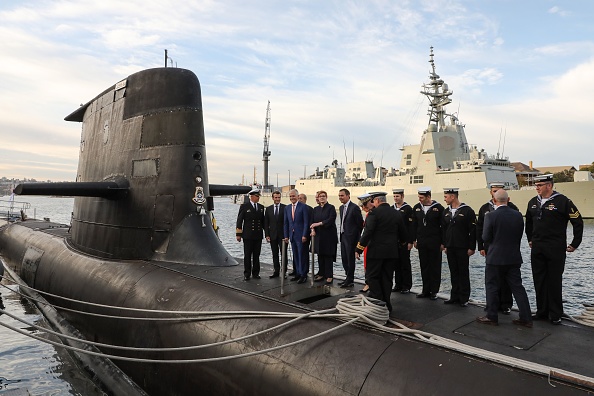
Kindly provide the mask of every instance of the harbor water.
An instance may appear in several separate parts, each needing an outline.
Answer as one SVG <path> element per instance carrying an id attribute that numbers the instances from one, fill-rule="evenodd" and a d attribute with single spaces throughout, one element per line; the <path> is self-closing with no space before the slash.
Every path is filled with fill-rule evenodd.
<path id="1" fill-rule="evenodd" d="M 29 338 L 0 326 L 0 391 L 25 388 L 35 395 L 102 395 L 101 390 L 97 389 L 65 350 Z M 581 313 L 584 303 L 594 303 L 594 279 L 592 275 L 591 265 L 594 260 L 594 220 L 586 220 L 582 245 L 574 252 L 567 255 L 563 285 L 564 307 L 566 313 L 573 316 Z M 243 245 L 235 239 L 235 224 L 239 206 L 227 198 L 216 198 L 214 215 L 219 229 L 219 236 L 222 243 L 232 256 L 241 258 L 243 254 Z M 50 197 L 17 197 L 17 201 L 30 201 L 31 207 L 27 212 L 28 217 L 47 218 L 54 222 L 70 224 L 74 198 Z M 38 324 L 45 322 L 35 307 L 3 286 L 0 291 L 3 304 L 8 312 L 26 320 Z M 470 259 L 471 299 L 478 302 L 484 301 L 484 258 L 477 253 Z M 524 237 L 522 244 L 524 263 L 522 267 L 522 276 L 530 301 L 532 309 L 535 309 L 534 290 L 530 266 L 530 250 Z M 411 254 L 413 273 L 413 291 L 420 291 L 421 283 L 418 255 L 414 248 Z M 445 255 L 443 255 L 441 295 L 448 298 L 450 288 L 448 267 Z M 43 333 L 6 316 L 1 316 L 0 321 L 19 328 L 29 333 L 42 336 Z M 272 258 L 269 246 L 263 241 L 261 259 L 262 263 L 272 263 Z M 362 260 L 357 262 L 356 277 L 362 281 L 364 277 Z M 344 275 L 339 255 L 335 267 L 335 275 Z M 572 228 L 568 225 L 568 240 L 572 238 Z M 2 283 L 10 288 L 15 288 L 5 279 Z M 265 269 L 261 275 L 268 276 Z M 302 287 L 309 287 L 309 282 Z M 396 315 L 399 307 L 395 306 Z"/>

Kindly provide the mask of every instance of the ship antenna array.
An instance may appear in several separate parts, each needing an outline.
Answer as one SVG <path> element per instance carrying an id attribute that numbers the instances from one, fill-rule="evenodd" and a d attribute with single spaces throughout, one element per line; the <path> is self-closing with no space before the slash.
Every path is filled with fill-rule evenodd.
<path id="1" fill-rule="evenodd" d="M 270 130 L 270 123 L 271 119 L 270 112 L 270 101 L 268 101 L 266 113 L 265 128 L 264 141 L 263 152 L 264 174 L 264 178 L 263 182 L 264 188 L 268 188 L 269 184 L 268 170 L 269 156 L 271 155 L 271 151 L 269 150 Z"/>

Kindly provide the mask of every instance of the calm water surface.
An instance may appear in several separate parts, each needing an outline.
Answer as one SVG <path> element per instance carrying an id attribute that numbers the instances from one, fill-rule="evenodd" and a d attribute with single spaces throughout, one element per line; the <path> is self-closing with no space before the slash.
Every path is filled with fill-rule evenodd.
<path id="1" fill-rule="evenodd" d="M 81 371 L 67 353 L 60 349 L 20 335 L 0 326 L 0 391 L 27 387 L 34 395 L 98 395 L 102 394 Z M 565 312 L 571 315 L 582 313 L 582 303 L 594 303 L 594 279 L 591 267 L 594 260 L 594 221 L 587 220 L 582 244 L 578 250 L 567 256 L 563 287 Z M 243 245 L 235 240 L 235 222 L 239 206 L 234 204 L 228 198 L 215 199 L 215 215 L 219 228 L 219 236 L 226 249 L 235 257 L 243 257 Z M 27 210 L 28 217 L 47 218 L 55 222 L 69 224 L 73 205 L 74 198 L 31 197 L 17 198 L 17 200 L 31 202 L 31 209 Z M 34 307 L 2 287 L 0 291 L 6 310 L 31 322 L 44 323 L 43 318 Z M 470 270 L 472 289 L 471 298 L 478 301 L 484 301 L 484 258 L 477 253 L 470 260 Z M 524 238 L 522 245 L 522 251 L 525 263 L 522 267 L 523 280 L 533 309 L 535 309 L 534 292 L 530 267 L 530 251 Z M 413 289 L 422 287 L 417 253 L 414 248 L 411 257 L 413 272 Z M 441 293 L 448 294 L 450 289 L 449 280 L 449 272 L 444 254 L 443 259 Z M 0 320 L 35 334 L 42 334 L 8 317 L 2 317 Z M 264 242 L 261 259 L 265 263 L 272 263 L 272 258 L 268 245 Z M 358 261 L 356 276 L 360 279 L 364 278 L 362 262 Z M 335 267 L 336 275 L 344 275 L 339 256 Z M 568 226 L 568 239 L 571 240 L 572 228 Z"/>

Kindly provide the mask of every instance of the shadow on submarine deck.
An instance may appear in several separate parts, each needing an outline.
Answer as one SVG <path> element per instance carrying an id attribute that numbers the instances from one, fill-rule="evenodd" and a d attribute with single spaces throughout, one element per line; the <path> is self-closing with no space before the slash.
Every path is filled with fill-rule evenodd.
<path id="1" fill-rule="evenodd" d="M 484 315 L 484 306 L 470 304 L 466 307 L 443 304 L 443 297 L 434 301 L 416 298 L 416 293 L 412 292 L 408 294 L 392 293 L 391 300 L 393 307 L 391 318 L 410 328 L 417 329 L 486 350 L 594 378 L 594 367 L 591 363 L 591 355 L 594 350 L 594 330 L 589 327 L 565 320 L 562 325 L 554 325 L 546 321 L 535 321 L 533 328 L 529 329 L 512 324 L 512 320 L 518 317 L 518 311 L 512 311 L 511 315 L 499 314 L 499 326 L 490 326 L 475 322 L 476 317 Z M 305 284 L 297 284 L 286 279 L 284 286 L 285 296 L 281 297 L 280 278 L 269 279 L 268 275 L 274 271 L 271 264 L 261 263 L 260 279 L 243 280 L 243 266 L 242 259 L 236 258 L 240 265 L 228 267 L 190 266 L 185 264 L 158 262 L 151 262 L 156 265 L 250 293 L 283 301 L 306 310 L 320 310 L 334 307 L 339 299 L 348 295 L 357 295 L 362 285 L 357 283 L 350 289 L 339 288 L 336 283 L 339 277 L 335 277 L 335 282 L 332 287 L 320 286 L 316 282 L 312 288 L 309 277 Z M 41 227 L 45 232 L 61 237 L 68 237 L 68 230 L 51 223 Z"/>

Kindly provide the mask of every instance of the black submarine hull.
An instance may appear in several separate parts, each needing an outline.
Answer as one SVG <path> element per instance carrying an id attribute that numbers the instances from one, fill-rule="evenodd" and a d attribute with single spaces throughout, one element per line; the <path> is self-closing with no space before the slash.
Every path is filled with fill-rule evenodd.
<path id="1" fill-rule="evenodd" d="M 475 394 L 479 389 L 481 394 L 519 394 L 572 394 L 589 393 L 572 386 L 558 383 L 556 388 L 552 389 L 545 377 L 522 370 L 515 369 L 407 338 L 360 326 L 353 325 L 308 342 L 264 354 L 225 361 L 185 364 L 114 362 L 150 395 L 186 395 L 195 394 L 238 395 L 312 395 L 316 394 L 347 395 Z M 191 272 L 197 268 L 166 263 L 137 260 L 129 261 L 103 259 L 81 254 L 70 247 L 66 239 L 37 229 L 39 224 L 31 222 L 27 225 L 12 225 L 1 230 L 2 256 L 7 264 L 15 269 L 29 285 L 49 293 L 87 302 L 124 307 L 174 311 L 249 311 L 304 312 L 309 310 L 265 296 L 248 293 L 232 286 L 203 279 Z M 124 319 L 108 319 L 64 312 L 64 316 L 90 340 L 109 344 L 160 348 L 207 344 L 250 334 L 281 323 L 282 319 L 231 319 L 201 322 L 179 323 L 132 322 Z M 320 333 L 342 323 L 332 319 L 306 319 L 286 329 L 240 342 L 199 351 L 146 353 L 114 352 L 123 356 L 157 359 L 199 359 L 240 354 L 290 342 Z M 82 309 L 81 304 L 47 298 L 55 304 L 74 309 Z M 113 314 L 113 310 L 87 307 L 86 311 Z M 122 312 L 122 316 L 143 316 Z M 104 353 L 115 353 L 107 348 L 102 348 Z M 238 275 L 237 270 L 228 276 Z"/>
<path id="2" fill-rule="evenodd" d="M 239 192 L 246 188 L 209 184 L 200 87 L 197 76 L 185 69 L 160 68 L 141 71 L 118 82 L 65 118 L 69 121 L 82 122 L 79 166 L 76 183 L 61 191 L 76 192 L 71 227 L 56 227 L 46 222 L 26 221 L 3 227 L 0 232 L 0 254 L 3 262 L 15 270 L 28 285 L 44 292 L 85 302 L 140 309 L 175 311 L 257 311 L 310 313 L 311 309 L 305 304 L 290 303 L 272 288 L 266 295 L 238 288 L 243 276 L 241 269 L 218 240 L 211 222 L 209 199 L 213 195 Z M 406 337 L 359 325 L 349 325 L 326 335 L 292 346 L 247 357 L 197 363 L 136 362 L 113 359 L 116 364 L 150 395 L 310 395 L 378 395 L 544 393 L 579 394 L 582 390 L 562 382 L 552 389 L 545 376 L 485 360 Z M 133 321 L 120 316 L 142 316 L 147 314 L 116 309 L 117 318 L 104 318 L 61 310 L 61 313 L 91 341 L 140 348 L 162 348 L 204 345 L 248 335 L 283 322 L 277 318 L 238 318 L 202 321 L 160 322 L 149 320 Z M 124 352 L 101 346 L 103 353 L 161 360 L 211 358 L 258 351 L 313 336 L 344 323 L 334 318 L 300 320 L 290 327 L 237 342 L 206 349 L 166 352 Z M 114 310 L 47 296 L 48 301 L 67 308 L 114 315 Z M 20 192 L 35 191 L 24 185 Z M 216 280 L 205 276 L 216 272 Z"/>

